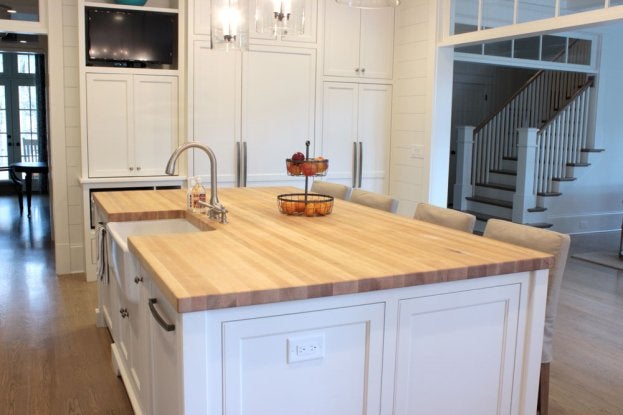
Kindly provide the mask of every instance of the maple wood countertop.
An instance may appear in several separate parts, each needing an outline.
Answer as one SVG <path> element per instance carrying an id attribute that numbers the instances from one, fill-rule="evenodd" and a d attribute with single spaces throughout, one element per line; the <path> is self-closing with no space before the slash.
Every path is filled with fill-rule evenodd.
<path id="1" fill-rule="evenodd" d="M 229 224 L 222 224 L 185 212 L 185 190 L 99 192 L 94 195 L 95 201 L 107 221 L 147 220 L 185 217 L 208 230 L 204 232 L 130 237 L 128 245 L 144 267 L 152 273 L 156 284 L 179 313 L 362 292 L 458 280 L 548 268 L 554 260 L 550 255 L 361 206 L 336 199 L 332 215 L 321 217 L 288 216 L 278 212 L 276 194 L 301 191 L 295 188 L 225 188 L 219 190 L 219 199 L 229 211 Z"/>

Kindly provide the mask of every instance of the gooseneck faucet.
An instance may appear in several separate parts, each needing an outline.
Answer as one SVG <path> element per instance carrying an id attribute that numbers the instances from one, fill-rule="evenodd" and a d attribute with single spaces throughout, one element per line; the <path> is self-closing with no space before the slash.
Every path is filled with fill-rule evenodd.
<path id="1" fill-rule="evenodd" d="M 177 160 L 183 152 L 191 148 L 197 148 L 203 150 L 208 156 L 210 163 L 210 199 L 208 203 L 204 202 L 198 202 L 200 203 L 208 208 L 208 216 L 213 219 L 217 219 L 222 223 L 227 223 L 227 209 L 219 202 L 217 192 L 217 164 L 216 157 L 212 149 L 200 143 L 191 141 L 181 145 L 173 152 L 168 161 L 166 166 L 165 173 L 168 175 L 174 175 Z"/>

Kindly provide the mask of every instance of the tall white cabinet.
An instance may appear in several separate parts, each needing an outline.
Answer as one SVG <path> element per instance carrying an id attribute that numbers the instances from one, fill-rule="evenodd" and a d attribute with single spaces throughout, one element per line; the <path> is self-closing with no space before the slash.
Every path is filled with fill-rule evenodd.
<path id="1" fill-rule="evenodd" d="M 109 73 L 86 73 L 86 120 L 88 163 L 88 177 L 158 176 L 164 174 L 164 167 L 171 153 L 178 144 L 178 81 L 176 76 L 164 76 Z"/>
<path id="2" fill-rule="evenodd" d="M 284 159 L 296 151 L 302 151 L 306 140 L 314 141 L 314 130 L 316 54 L 314 49 L 271 46 L 257 46 L 241 54 L 210 50 L 206 42 L 197 42 L 194 49 L 193 138 L 211 147 L 215 152 L 219 165 L 219 179 L 222 185 L 248 186 L 290 184 L 292 179 L 287 178 Z M 195 174 L 209 175 L 209 165 L 197 154 L 193 162 Z"/>
<path id="3" fill-rule="evenodd" d="M 335 182 L 376 192 L 385 193 L 389 169 L 389 146 L 391 122 L 391 106 L 392 86 L 385 84 L 361 84 L 349 82 L 324 82 L 323 98 L 322 154 L 330 160 L 331 165 L 326 179 Z"/>

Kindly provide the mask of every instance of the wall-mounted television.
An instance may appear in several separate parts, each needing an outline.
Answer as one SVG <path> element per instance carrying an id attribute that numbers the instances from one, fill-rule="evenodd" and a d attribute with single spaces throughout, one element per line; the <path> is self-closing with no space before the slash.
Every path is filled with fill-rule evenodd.
<path id="1" fill-rule="evenodd" d="M 86 62 L 87 66 L 113 66 L 126 67 L 171 66 L 175 65 L 176 57 L 177 31 L 177 14 L 137 10 L 90 7 L 85 7 Z"/>

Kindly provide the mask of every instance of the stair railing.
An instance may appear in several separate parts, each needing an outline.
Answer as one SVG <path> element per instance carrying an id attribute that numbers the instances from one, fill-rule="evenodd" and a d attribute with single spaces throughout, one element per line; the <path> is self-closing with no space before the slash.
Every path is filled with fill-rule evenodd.
<path id="1" fill-rule="evenodd" d="M 567 175 L 566 171 L 568 163 L 580 163 L 583 149 L 587 148 L 588 134 L 588 118 L 591 94 L 594 78 L 590 77 L 582 87 L 573 96 L 537 133 L 536 160 L 534 184 L 534 194 L 547 194 L 553 191 L 553 181 L 557 179 L 565 179 Z"/>
<path id="2" fill-rule="evenodd" d="M 586 74 L 571 72 L 548 71 L 540 70 L 534 75 L 493 113 L 474 129 L 474 142 L 472 178 L 472 185 L 488 182 L 490 170 L 501 170 L 502 160 L 506 157 L 517 157 L 517 129 L 522 128 L 539 128 L 558 111 L 586 80 Z"/>

